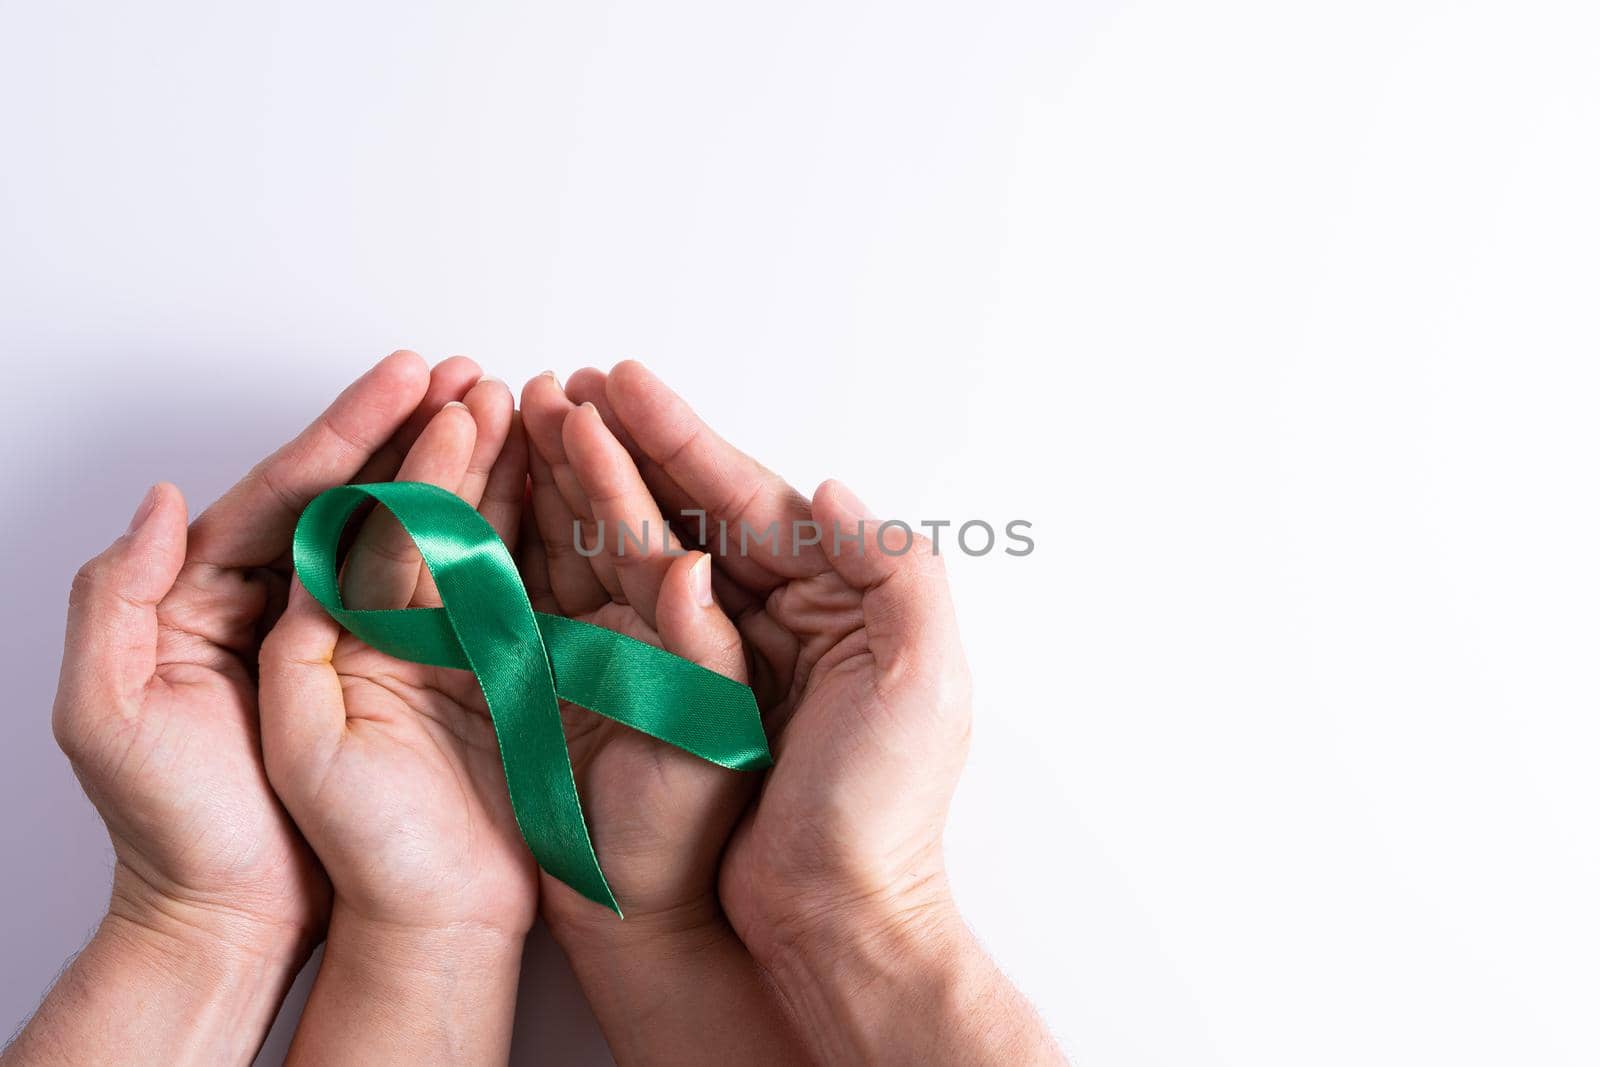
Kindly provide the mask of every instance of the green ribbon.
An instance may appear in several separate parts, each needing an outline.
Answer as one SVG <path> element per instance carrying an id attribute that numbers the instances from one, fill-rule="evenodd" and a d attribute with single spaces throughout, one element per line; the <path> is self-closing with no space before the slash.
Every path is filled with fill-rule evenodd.
<path id="1" fill-rule="evenodd" d="M 300 581 L 338 623 L 377 650 L 407 661 L 473 671 L 481 686 L 497 737 L 513 809 L 522 836 L 543 869 L 585 896 L 623 915 L 598 864 L 580 805 L 561 722 L 558 699 L 584 707 L 721 766 L 748 771 L 772 765 L 753 692 L 747 686 L 647 644 L 590 624 L 533 611 L 512 557 L 492 526 L 475 509 L 448 491 L 422 482 L 338 486 L 314 498 L 300 517 L 294 536 L 293 558 Z M 353 611 L 344 606 L 339 586 L 338 545 L 351 515 L 368 498 L 388 508 L 415 542 L 437 586 L 443 608 Z"/>

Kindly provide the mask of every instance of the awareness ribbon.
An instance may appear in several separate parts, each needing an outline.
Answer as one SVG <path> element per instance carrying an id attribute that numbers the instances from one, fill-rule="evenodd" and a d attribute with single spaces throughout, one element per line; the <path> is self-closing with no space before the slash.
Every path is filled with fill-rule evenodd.
<path id="1" fill-rule="evenodd" d="M 313 498 L 298 520 L 293 543 L 294 566 L 303 585 L 339 624 L 377 650 L 408 661 L 475 672 L 497 736 L 515 819 L 527 844 L 543 869 L 590 899 L 623 915 L 599 866 L 580 805 L 561 722 L 558 699 L 582 706 L 730 770 L 756 770 L 772 764 L 754 695 L 747 686 L 650 645 L 600 627 L 533 610 L 512 557 L 492 526 L 472 507 L 449 491 L 424 483 L 398 482 L 334 487 Z M 343 606 L 337 560 L 340 538 L 353 512 L 369 498 L 390 510 L 416 544 L 435 581 L 443 607 L 354 611 Z"/>

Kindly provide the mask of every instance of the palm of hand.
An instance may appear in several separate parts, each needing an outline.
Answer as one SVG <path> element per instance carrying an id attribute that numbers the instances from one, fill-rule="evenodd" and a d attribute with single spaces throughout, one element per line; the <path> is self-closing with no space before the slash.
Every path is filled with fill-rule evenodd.
<path id="1" fill-rule="evenodd" d="M 694 570 L 701 557 L 659 540 L 667 525 L 620 444 L 609 434 L 593 407 L 576 408 L 551 376 L 540 376 L 524 389 L 522 415 L 528 438 L 532 489 L 522 569 L 535 606 L 639 639 L 741 681 L 746 676 L 731 624 L 710 602 L 709 584 L 696 593 L 696 574 L 708 581 L 709 569 Z M 569 752 L 597 857 L 615 896 L 629 915 L 665 917 L 675 923 L 704 923 L 717 917 L 716 875 L 719 853 L 755 783 L 753 776 L 730 771 L 582 708 L 562 707 Z M 555 924 L 600 921 L 605 915 L 567 887 L 551 880 L 546 883 L 545 911 Z M 590 528 L 588 542 L 604 544 L 593 552 L 579 552 L 572 539 L 578 515 Z M 649 547 L 624 548 L 619 536 L 622 528 L 642 534 Z M 612 532 L 602 537 L 596 519 Z"/>
<path id="2" fill-rule="evenodd" d="M 792 579 L 767 595 L 763 616 L 792 640 L 793 663 L 769 664 L 769 673 L 785 691 L 773 693 L 769 721 L 779 729 L 781 758 L 767 776 L 760 798 L 729 844 L 721 875 L 721 899 L 737 929 L 775 932 L 777 917 L 807 914 L 793 900 L 815 889 L 837 886 L 837 871 L 855 853 L 850 841 L 859 825 L 856 816 L 870 798 L 851 795 L 849 764 L 869 756 L 862 750 L 879 741 L 872 737 L 876 673 L 861 622 L 860 596 L 830 570 L 818 575 Z"/>
<path id="3" fill-rule="evenodd" d="M 495 732 L 477 681 L 469 672 L 437 668 L 395 660 L 346 633 L 338 639 L 331 661 L 343 694 L 346 733 L 317 787 L 316 828 L 306 827 L 326 858 L 342 896 L 356 908 L 387 917 L 406 915 L 422 923 L 458 920 L 531 925 L 536 866 L 520 834 L 507 795 Z"/>
<path id="4" fill-rule="evenodd" d="M 652 914 L 689 909 L 709 902 L 721 839 L 714 831 L 718 823 L 728 824 L 752 785 L 745 777 L 709 763 L 590 710 L 562 702 L 561 712 L 574 776 L 583 797 L 586 818 L 609 884 L 626 909 Z M 657 632 L 629 604 L 609 603 L 574 618 L 661 647 Z M 581 896 L 557 880 L 545 878 L 546 905 L 559 920 L 572 913 L 599 915 Z"/>
<path id="5" fill-rule="evenodd" d="M 928 716 L 928 710 L 965 701 L 965 665 L 959 656 L 906 666 L 869 627 L 865 593 L 832 571 L 790 580 L 767 596 L 763 616 L 792 639 L 793 660 L 780 675 L 791 682 L 770 716 L 780 727 L 779 758 L 757 801 L 730 842 L 721 874 L 720 895 L 731 920 L 759 956 L 793 935 L 791 926 L 808 922 L 819 910 L 856 903 L 851 896 L 889 895 L 938 873 L 938 838 L 920 824 L 927 811 L 941 811 L 948 774 L 964 755 L 965 720 L 959 716 Z M 954 729 L 954 744 L 939 731 Z"/>
<path id="6" fill-rule="evenodd" d="M 272 782 L 329 873 L 341 906 L 372 920 L 420 927 L 471 924 L 523 935 L 533 920 L 538 886 L 536 867 L 514 819 L 492 720 L 474 674 L 394 659 L 345 631 L 296 583 L 284 614 L 263 644 L 261 685 L 266 766 Z M 468 390 L 463 404 L 447 404 L 425 424 L 399 469 L 398 480 L 427 482 L 450 490 L 478 509 L 503 538 L 513 540 L 526 463 L 518 449 L 502 449 L 511 417 L 511 396 L 500 383 L 485 379 Z M 344 562 L 343 581 L 346 602 L 354 594 L 364 609 L 438 608 L 438 594 L 409 535 L 391 515 L 379 512 L 363 523 Z"/>
<path id="7" fill-rule="evenodd" d="M 912 885 L 936 888 L 941 877 L 939 827 L 966 748 L 969 686 L 944 575 L 927 539 L 886 545 L 881 527 L 844 486 L 826 481 L 811 500 L 713 432 L 687 404 L 640 364 L 625 361 L 608 374 L 587 370 L 573 376 L 566 392 L 603 419 L 608 435 L 597 440 L 591 416 L 568 412 L 559 435 L 527 412 L 555 386 L 531 382 L 523 397 L 529 435 L 551 467 L 544 480 L 570 497 L 562 470 L 569 457 L 598 519 L 669 515 L 699 524 L 683 538 L 716 554 L 719 600 L 738 630 L 732 636 L 712 634 L 721 615 L 708 612 L 697 619 L 713 650 L 731 639 L 748 665 L 776 758 L 758 797 L 728 842 L 719 877 L 719 898 L 736 930 L 750 947 L 862 896 L 892 896 Z M 554 563 L 576 554 L 565 526 L 587 512 L 575 502 L 560 522 L 540 523 Z M 576 576 L 557 586 L 551 566 L 551 593 L 576 600 L 589 592 Z M 767 551 L 746 551 L 746 531 L 766 531 Z M 655 501 L 647 506 L 635 502 L 642 483 Z M 679 644 L 699 644 L 692 634 L 678 633 Z M 544 402 L 543 411 L 559 415 L 561 404 Z"/>
<path id="8" fill-rule="evenodd" d="M 254 649 L 254 626 L 267 598 L 261 585 L 236 572 L 191 563 L 180 570 L 173 591 L 155 608 L 159 625 L 154 673 L 129 712 L 99 716 L 97 721 L 57 708 L 62 740 L 105 817 L 120 861 L 138 880 L 176 899 L 240 910 L 287 926 L 312 927 L 326 909 L 327 889 L 321 870 L 268 784 L 261 761 L 256 686 L 239 654 Z M 137 766 L 138 774 L 117 772 Z"/>
<path id="9" fill-rule="evenodd" d="M 406 446 L 446 401 L 466 390 L 479 373 L 469 360 L 448 360 L 432 375 L 416 354 L 397 351 L 351 385 L 306 430 L 263 461 L 190 525 L 182 495 L 170 484 L 152 487 L 125 534 L 83 568 L 73 586 L 68 618 L 68 642 L 53 719 L 57 737 L 108 825 L 123 871 L 156 893 L 234 913 L 270 926 L 293 928 L 299 941 L 319 928 L 328 911 L 328 880 L 270 784 L 263 761 L 266 700 L 255 673 L 262 632 L 277 613 L 290 571 L 288 552 L 300 505 L 331 484 L 389 478 Z"/>

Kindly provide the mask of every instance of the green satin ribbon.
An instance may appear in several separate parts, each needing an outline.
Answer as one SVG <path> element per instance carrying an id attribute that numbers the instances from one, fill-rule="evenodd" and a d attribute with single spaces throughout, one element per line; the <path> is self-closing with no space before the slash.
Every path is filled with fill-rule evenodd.
<path id="1" fill-rule="evenodd" d="M 638 640 L 578 621 L 533 611 L 512 557 L 492 526 L 475 509 L 448 491 L 418 482 L 338 486 L 313 499 L 301 516 L 294 535 L 294 563 L 301 582 L 337 622 L 374 648 L 406 661 L 473 671 L 481 686 L 498 739 L 512 805 L 521 834 L 543 869 L 590 899 L 623 915 L 598 864 L 580 805 L 561 722 L 558 699 L 584 707 L 714 763 L 737 771 L 770 767 L 771 758 L 752 691 L 744 685 Z M 415 542 L 437 586 L 443 608 L 384 610 L 347 610 L 339 588 L 337 548 L 350 516 L 368 498 L 388 507 Z"/>

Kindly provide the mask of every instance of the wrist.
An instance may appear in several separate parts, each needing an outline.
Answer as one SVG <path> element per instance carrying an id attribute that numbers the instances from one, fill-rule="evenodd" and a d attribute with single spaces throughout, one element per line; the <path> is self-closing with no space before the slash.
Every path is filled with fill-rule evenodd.
<path id="1" fill-rule="evenodd" d="M 374 916 L 345 907 L 336 899 L 331 917 L 325 958 L 338 950 L 348 966 L 392 972 L 398 980 L 427 983 L 442 973 L 453 977 L 466 968 L 499 966 L 510 960 L 520 960 L 526 934 L 490 924 L 463 922 L 426 925 Z"/>
<path id="2" fill-rule="evenodd" d="M 725 886 L 741 904 L 735 926 L 756 957 L 772 974 L 810 981 L 873 961 L 934 954 L 968 934 L 954 903 L 941 861 L 935 856 L 895 873 L 833 871 L 783 893 L 772 892 L 773 878 L 757 884 Z"/>
<path id="3" fill-rule="evenodd" d="M 248 922 L 218 922 L 209 914 L 190 914 L 186 906 L 118 886 L 97 932 L 66 969 L 9 1051 L 18 1062 L 59 1063 L 130 1061 L 172 1064 L 248 1064 L 253 1060 L 305 955 L 279 940 L 258 938 Z"/>
<path id="4" fill-rule="evenodd" d="M 321 967 L 294 1043 L 294 1056 L 315 1062 L 386 1063 L 400 1061 L 503 1062 L 508 1050 L 524 937 L 490 925 L 461 923 L 438 926 L 419 926 L 367 916 L 342 906 L 336 897 Z"/>
<path id="5" fill-rule="evenodd" d="M 553 905 L 543 913 L 553 939 L 566 955 L 597 1014 L 602 1012 L 600 1005 L 620 1001 L 637 1001 L 641 988 L 654 984 L 671 986 L 672 976 L 695 966 L 696 962 L 721 955 L 729 946 L 743 948 L 712 895 L 667 910 L 648 913 L 630 910 L 625 920 L 582 899 L 571 909 Z M 544 898 L 554 904 L 555 891 Z"/>
<path id="6" fill-rule="evenodd" d="M 551 916 L 548 923 L 553 937 L 565 953 L 617 1063 L 763 1062 L 772 1065 L 809 1062 L 772 982 L 740 940 L 712 894 L 658 912 L 630 912 L 626 922 L 609 913 Z"/>
<path id="7" fill-rule="evenodd" d="M 305 962 L 321 935 L 309 924 L 258 915 L 248 910 L 219 902 L 202 902 L 160 890 L 120 861 L 114 868 L 112 890 L 101 932 L 154 953 L 203 964 L 209 970 L 280 969 L 294 975 Z"/>
<path id="8" fill-rule="evenodd" d="M 608 1023 L 615 1018 L 640 1023 L 639 1006 L 644 1003 L 669 1012 L 673 1010 L 670 993 L 682 974 L 700 972 L 708 962 L 724 958 L 730 948 L 743 949 L 711 894 L 668 909 L 649 912 L 630 910 L 624 920 L 561 887 L 542 893 L 543 914 L 553 939 L 565 954 L 586 997 L 616 1048 Z"/>
<path id="9" fill-rule="evenodd" d="M 760 958 L 786 996 L 798 999 L 823 997 L 846 1000 L 892 990 L 900 976 L 909 973 L 942 975 L 971 943 L 971 936 L 942 883 L 914 901 L 876 903 L 857 901 L 793 908 L 797 919 L 781 930 L 775 930 Z"/>
<path id="10" fill-rule="evenodd" d="M 922 1062 L 1043 1062 L 1040 1050 L 1051 1048 L 1030 1008 L 1004 978 L 963 921 L 941 879 L 915 899 L 890 906 L 841 905 L 815 914 L 816 929 L 794 935 L 767 965 L 775 983 L 812 1045 L 812 1053 L 825 1062 L 863 1062 L 903 1056 Z"/>

